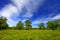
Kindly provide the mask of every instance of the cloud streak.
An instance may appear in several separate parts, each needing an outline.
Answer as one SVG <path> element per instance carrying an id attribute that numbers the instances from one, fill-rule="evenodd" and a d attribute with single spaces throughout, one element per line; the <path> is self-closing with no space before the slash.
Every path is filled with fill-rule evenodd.
<path id="1" fill-rule="evenodd" d="M 38 24 L 42 22 L 45 24 L 49 21 L 54 20 L 60 20 L 60 14 L 57 14 L 57 15 L 53 17 L 41 18 L 42 19 L 39 18 L 31 23 L 33 23 L 33 25 L 34 25 Z"/>
<path id="2" fill-rule="evenodd" d="M 2 8 L 2 10 L 0 11 L 0 15 L 6 17 L 8 19 L 8 22 L 7 22 L 8 24 L 13 26 L 13 25 L 16 25 L 17 21 L 19 21 L 20 19 L 17 19 L 17 21 L 14 20 L 12 19 L 12 15 L 15 18 L 17 17 L 20 16 L 21 13 L 21 11 L 24 11 L 22 9 L 25 6 L 26 9 L 28 11 L 25 13 L 25 15 L 22 16 L 30 18 L 33 16 L 33 12 L 36 11 L 36 9 L 37 9 L 39 5 L 41 5 L 43 1 L 43 0 L 39 0 L 37 1 L 37 0 L 11 0 L 13 2 L 7 5 L 5 5 L 5 7 L 4 8 Z M 13 22 L 12 24 L 10 23 Z M 21 19 L 22 20 L 22 19 Z"/>

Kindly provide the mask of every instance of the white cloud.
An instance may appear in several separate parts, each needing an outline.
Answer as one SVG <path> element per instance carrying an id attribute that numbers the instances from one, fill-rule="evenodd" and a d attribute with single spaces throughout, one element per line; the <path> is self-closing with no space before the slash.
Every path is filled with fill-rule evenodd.
<path id="1" fill-rule="evenodd" d="M 8 22 L 9 26 L 16 26 L 16 25 L 18 21 L 14 21 L 13 19 L 8 19 L 7 24 Z"/>
<path id="2" fill-rule="evenodd" d="M 25 7 L 27 11 L 26 14 L 22 17 L 28 17 L 29 18 L 33 16 L 33 12 L 36 11 L 36 10 L 38 7 L 39 6 L 45 1 L 43 0 L 10 0 L 12 1 L 15 6 L 16 4 L 16 6 L 19 10 L 20 12 L 21 10 L 25 5 Z"/>
<path id="3" fill-rule="evenodd" d="M 39 18 L 31 23 L 33 23 L 34 26 L 34 24 L 38 24 L 42 22 L 45 23 L 49 22 L 48 21 L 60 19 L 60 14 L 57 14 L 57 15 L 51 18 L 50 17 L 43 19 L 41 18 L 40 20 Z"/>
<path id="4" fill-rule="evenodd" d="M 4 16 L 4 17 L 7 17 L 8 20 L 8 24 L 12 26 L 14 25 L 16 25 L 17 22 L 21 19 L 17 20 L 17 21 L 14 21 L 13 19 L 10 18 L 13 16 L 14 18 L 15 16 L 19 16 L 20 12 L 22 11 L 22 8 L 25 6 L 27 11 L 25 15 L 22 16 L 30 18 L 33 16 L 33 12 L 36 11 L 37 8 L 38 8 L 38 6 L 42 5 L 44 1 L 44 0 L 11 0 L 13 2 L 13 4 L 11 3 L 7 5 L 5 5 L 5 7 L 2 10 L 0 10 L 0 16 Z M 33 22 L 33 24 L 39 24 L 40 22 L 44 22 L 45 23 L 48 22 L 50 20 L 60 19 L 60 14 L 57 15 L 51 18 L 49 17 L 48 18 L 45 18 L 45 20 L 44 19 L 41 20 L 39 18 Z M 24 22 L 26 19 L 25 20 L 22 20 Z M 48 19 L 50 19 L 48 20 Z M 14 5 L 13 5 L 14 4 Z M 12 24 L 11 24 L 12 23 Z"/>
<path id="5" fill-rule="evenodd" d="M 23 6 L 27 4 L 28 0 L 11 0 L 16 7 L 17 7 L 20 12 L 21 10 L 23 7 Z"/>
<path id="6" fill-rule="evenodd" d="M 6 17 L 8 19 L 7 23 L 11 26 L 12 26 L 17 23 L 17 22 L 10 18 L 13 16 L 17 16 L 18 15 L 18 11 L 17 7 L 16 7 L 11 4 L 8 5 L 4 5 L 6 6 L 0 11 L 0 15 Z"/>
<path id="7" fill-rule="evenodd" d="M 42 23 L 47 23 L 49 21 L 47 20 L 34 20 L 36 21 L 32 22 L 34 26 L 34 24 L 38 24 L 44 22 Z"/>
<path id="8" fill-rule="evenodd" d="M 16 7 L 11 4 L 8 5 L 7 5 L 0 11 L 0 15 L 1 15 L 8 18 L 12 16 L 12 15 L 17 13 L 18 11 Z"/>
<path id="9" fill-rule="evenodd" d="M 23 16 L 29 18 L 30 18 L 34 15 L 33 14 L 29 12 L 27 13 L 25 13 L 27 14 Z"/>
<path id="10" fill-rule="evenodd" d="M 15 21 L 12 19 L 11 18 L 12 16 L 15 17 L 20 15 L 20 11 L 21 12 L 23 7 L 25 6 L 27 11 L 25 15 L 22 16 L 27 17 L 29 18 L 33 16 L 33 12 L 36 11 L 37 7 L 38 9 L 38 5 L 42 4 L 43 0 L 10 0 L 14 3 L 13 4 L 11 3 L 7 5 L 5 5 L 5 7 L 1 10 L 0 11 L 0 16 L 4 16 L 5 17 L 8 19 L 8 24 L 11 25 L 12 25 L 16 24 L 18 20 L 16 21 Z M 13 24 L 11 24 L 11 23 L 12 23 Z"/>
<path id="11" fill-rule="evenodd" d="M 25 16 L 23 17 L 28 17 L 28 18 L 33 16 L 34 15 L 33 12 L 35 12 L 39 6 L 41 6 L 44 1 L 45 0 L 29 0 L 26 6 L 27 12 Z"/>
<path id="12" fill-rule="evenodd" d="M 52 18 L 53 20 L 60 19 L 60 14 L 57 15 Z"/>

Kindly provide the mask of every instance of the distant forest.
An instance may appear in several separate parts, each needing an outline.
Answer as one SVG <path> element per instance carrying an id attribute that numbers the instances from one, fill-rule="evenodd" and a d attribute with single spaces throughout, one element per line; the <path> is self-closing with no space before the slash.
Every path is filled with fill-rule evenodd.
<path id="1" fill-rule="evenodd" d="M 7 22 L 8 19 L 4 17 L 0 17 L 0 30 L 12 29 L 15 30 L 37 30 L 35 29 L 40 30 L 59 30 L 60 28 L 60 20 L 54 20 L 48 21 L 46 24 L 48 25 L 45 27 L 43 22 L 39 24 L 38 23 L 38 28 L 33 28 L 32 26 L 32 22 L 30 20 L 26 20 L 25 22 L 25 26 L 24 23 L 21 21 L 20 21 L 15 25 L 17 26 L 9 27 L 9 26 Z"/>

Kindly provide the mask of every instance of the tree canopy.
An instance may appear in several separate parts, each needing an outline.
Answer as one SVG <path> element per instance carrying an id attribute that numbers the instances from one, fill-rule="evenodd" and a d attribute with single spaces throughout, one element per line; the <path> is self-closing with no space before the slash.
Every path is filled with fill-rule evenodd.
<path id="1" fill-rule="evenodd" d="M 7 19 L 4 17 L 0 17 L 0 30 L 5 29 L 7 29 L 8 28 Z"/>
<path id="2" fill-rule="evenodd" d="M 19 21 L 16 26 L 17 30 L 18 28 L 19 30 L 24 28 L 24 26 L 22 22 L 20 21 Z"/>
<path id="3" fill-rule="evenodd" d="M 40 23 L 39 25 L 39 29 L 45 29 L 44 24 L 45 23 Z"/>
<path id="4" fill-rule="evenodd" d="M 31 29 L 32 27 L 32 25 L 30 24 L 32 24 L 30 20 L 27 20 L 25 21 L 26 29 Z"/>

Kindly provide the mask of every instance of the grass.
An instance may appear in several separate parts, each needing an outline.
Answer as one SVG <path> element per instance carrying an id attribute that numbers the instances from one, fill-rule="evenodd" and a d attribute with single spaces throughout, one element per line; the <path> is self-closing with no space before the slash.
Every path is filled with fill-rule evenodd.
<path id="1" fill-rule="evenodd" d="M 60 40 L 60 31 L 54 30 L 56 31 L 48 30 L 4 30 L 0 31 L 0 40 Z"/>

